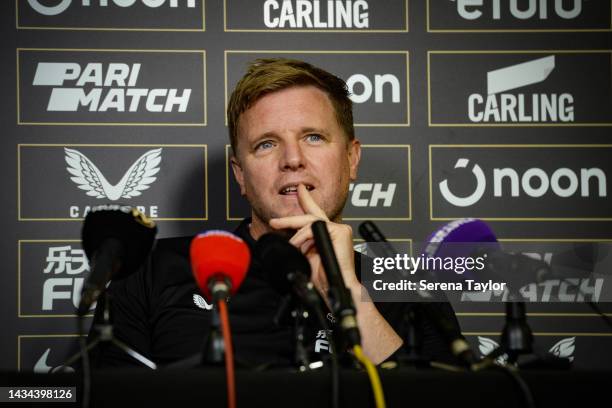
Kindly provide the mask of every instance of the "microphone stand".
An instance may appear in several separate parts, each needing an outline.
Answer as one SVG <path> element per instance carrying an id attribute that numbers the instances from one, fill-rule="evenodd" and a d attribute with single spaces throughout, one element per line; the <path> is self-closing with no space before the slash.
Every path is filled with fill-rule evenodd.
<path id="1" fill-rule="evenodd" d="M 214 306 L 212 313 L 210 328 L 203 342 L 202 351 L 196 353 L 177 361 L 164 365 L 163 369 L 184 369 L 200 367 L 208 365 L 219 366 L 224 365 L 225 351 L 225 343 L 220 328 L 220 318 L 218 310 Z"/>
<path id="2" fill-rule="evenodd" d="M 400 356 L 400 362 L 414 368 L 422 368 L 429 367 L 431 361 L 423 356 L 422 352 L 423 340 L 423 335 L 420 324 L 423 312 L 419 309 L 419 304 L 411 304 L 410 307 L 403 315 L 405 340 L 404 345 L 405 354 Z"/>
<path id="3" fill-rule="evenodd" d="M 212 312 L 212 316 L 209 336 L 205 344 L 204 353 L 202 353 L 201 364 L 211 364 L 218 365 L 224 363 L 225 344 L 220 329 L 220 320 L 218 308 L 213 308 Z"/>
<path id="4" fill-rule="evenodd" d="M 95 339 L 85 347 L 85 352 L 89 352 L 101 343 L 110 343 L 143 365 L 155 370 L 157 366 L 155 363 L 132 348 L 125 343 L 115 337 L 113 333 L 113 327 L 110 321 L 110 296 L 107 294 L 101 296 L 98 300 L 103 302 L 103 322 L 99 324 L 94 324 L 93 328 L 97 335 Z M 64 366 L 67 367 L 76 362 L 83 357 L 83 351 L 79 351 L 65 361 Z M 81 319 L 84 317 L 80 316 L 77 318 Z"/>
<path id="5" fill-rule="evenodd" d="M 308 314 L 303 307 L 300 306 L 291 311 L 291 315 L 294 319 L 294 323 L 293 327 L 295 346 L 295 362 L 300 372 L 307 371 L 311 369 L 307 350 L 304 343 L 305 320 L 308 316 Z"/>
<path id="6" fill-rule="evenodd" d="M 505 323 L 501 333 L 500 346 L 486 356 L 487 360 L 492 361 L 505 354 L 508 356 L 507 363 L 520 368 L 527 368 L 531 367 L 540 368 L 570 368 L 571 364 L 569 359 L 556 356 L 546 355 L 542 356 L 534 353 L 533 348 L 534 339 L 532 331 L 527 321 L 526 304 L 524 301 L 520 300 L 522 297 L 517 288 L 520 284 L 508 282 L 508 287 L 510 300 L 505 303 Z M 518 270 L 521 264 L 520 258 L 515 258 L 515 261 L 504 263 L 505 270 L 503 276 L 524 276 L 524 273 Z"/>
<path id="7" fill-rule="evenodd" d="M 294 362 L 299 371 L 301 372 L 310 370 L 310 361 L 305 343 L 305 319 L 309 316 L 304 307 L 297 302 L 294 293 L 289 293 L 282 298 L 277 311 L 273 319 L 275 325 L 279 327 L 284 325 L 291 324 L 294 343 Z"/>

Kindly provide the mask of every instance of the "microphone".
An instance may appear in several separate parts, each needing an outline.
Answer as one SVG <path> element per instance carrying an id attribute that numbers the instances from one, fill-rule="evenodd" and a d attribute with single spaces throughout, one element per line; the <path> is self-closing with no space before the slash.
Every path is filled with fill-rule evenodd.
<path id="1" fill-rule="evenodd" d="M 316 247 L 322 262 L 329 284 L 328 295 L 332 307 L 332 311 L 339 321 L 339 325 L 351 348 L 352 347 L 360 344 L 361 340 L 356 318 L 356 312 L 352 300 L 351 295 L 345 285 L 338 262 L 325 221 L 315 221 L 311 226 Z"/>
<path id="2" fill-rule="evenodd" d="M 320 305 L 320 298 L 310 279 L 311 272 L 310 265 L 304 255 L 284 238 L 277 234 L 271 233 L 267 233 L 258 240 L 255 246 L 255 253 L 258 254 L 268 281 L 277 292 L 283 295 L 292 291 L 303 303 L 312 308 L 318 309 Z"/>
<path id="3" fill-rule="evenodd" d="M 483 271 L 491 273 L 507 281 L 510 290 L 517 290 L 526 284 L 553 278 L 554 274 L 550 266 L 545 262 L 520 253 L 509 253 L 503 251 L 494 233 L 488 224 L 481 220 L 470 218 L 456 220 L 445 225 L 431 235 L 425 248 L 424 253 L 429 256 L 445 258 L 449 257 L 453 258 L 470 256 L 483 258 L 485 267 Z"/>
<path id="4" fill-rule="evenodd" d="M 423 312 L 446 340 L 453 355 L 469 365 L 475 362 L 476 359 L 470 346 L 457 329 L 455 322 L 448 317 L 435 303 L 430 302 L 436 297 L 427 290 L 420 290 L 415 292 L 425 301 L 419 304 L 419 306 Z M 389 243 L 384 235 L 372 221 L 365 221 L 359 227 L 359 233 L 366 242 L 376 243 L 376 249 L 383 253 L 377 255 L 388 257 L 394 257 L 398 254 L 393 246 Z"/>
<path id="5" fill-rule="evenodd" d="M 250 251 L 246 243 L 239 237 L 229 232 L 218 230 L 212 230 L 196 236 L 192 241 L 190 247 L 190 255 L 192 271 L 199 288 L 209 301 L 211 300 L 215 303 L 220 300 L 224 300 L 231 295 L 235 294 L 246 275 L 251 259 Z"/>
<path id="6" fill-rule="evenodd" d="M 90 273 L 83 287 L 77 312 L 78 316 L 84 316 L 105 288 L 108 281 L 123 279 L 136 271 L 144 261 L 152 247 L 157 228 L 156 224 L 135 208 L 117 205 L 101 205 L 91 209 L 85 218 L 82 230 L 82 246 L 90 263 Z"/>

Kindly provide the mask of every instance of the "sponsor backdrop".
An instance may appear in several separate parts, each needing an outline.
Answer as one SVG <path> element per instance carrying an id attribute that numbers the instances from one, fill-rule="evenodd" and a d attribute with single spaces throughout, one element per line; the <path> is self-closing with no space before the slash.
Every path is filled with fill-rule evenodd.
<path id="1" fill-rule="evenodd" d="M 364 146 L 359 178 L 351 187 L 345 213 L 346 221 L 356 228 L 364 219 L 373 219 L 399 247 L 409 248 L 452 219 L 474 216 L 488 221 L 501 240 L 533 242 L 528 249 L 545 259 L 556 242 L 612 242 L 612 9 L 610 0 L 40 0 L 9 0 L 0 2 L 2 36 L 0 66 L 2 143 L 2 243 L 0 368 L 51 372 L 76 348 L 75 306 L 89 267 L 79 242 L 81 222 L 90 207 L 108 202 L 136 206 L 159 222 L 159 237 L 192 234 L 208 228 L 233 229 L 250 210 L 241 197 L 228 165 L 227 130 L 224 111 L 228 95 L 251 59 L 280 56 L 305 59 L 346 79 L 354 101 L 356 131 Z M 572 357 L 577 367 L 612 367 L 612 332 L 585 303 L 530 303 L 528 310 L 538 352 Z M 455 305 L 465 335 L 482 355 L 496 346 L 503 323 L 503 303 L 459 303 Z M 602 309 L 612 317 L 612 307 L 603 303 Z"/>

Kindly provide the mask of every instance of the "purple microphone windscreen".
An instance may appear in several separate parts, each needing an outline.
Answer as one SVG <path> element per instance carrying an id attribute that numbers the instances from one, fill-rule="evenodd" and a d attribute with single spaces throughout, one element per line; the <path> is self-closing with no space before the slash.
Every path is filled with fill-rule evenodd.
<path id="1" fill-rule="evenodd" d="M 463 218 L 451 222 L 445 225 L 430 235 L 426 243 L 423 251 L 423 255 L 428 257 L 447 258 L 473 257 L 480 251 L 492 252 L 500 250 L 500 246 L 494 233 L 487 223 L 481 220 L 470 218 Z M 466 273 L 462 278 L 467 278 L 472 274 Z"/>

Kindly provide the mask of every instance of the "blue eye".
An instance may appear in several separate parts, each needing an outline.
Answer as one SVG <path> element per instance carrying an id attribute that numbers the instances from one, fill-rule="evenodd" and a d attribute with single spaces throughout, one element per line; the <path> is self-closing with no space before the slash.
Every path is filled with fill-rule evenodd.
<path id="1" fill-rule="evenodd" d="M 273 143 L 270 141 L 263 141 L 256 146 L 255 150 L 261 150 L 268 149 L 273 147 Z"/>
<path id="2" fill-rule="evenodd" d="M 310 142 L 319 142 L 323 140 L 322 136 L 318 134 L 310 134 L 306 136 L 306 139 Z"/>

